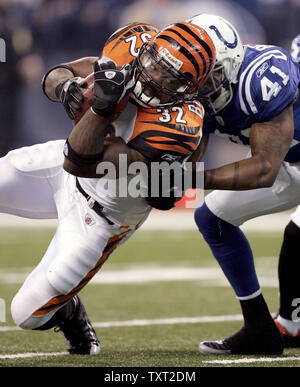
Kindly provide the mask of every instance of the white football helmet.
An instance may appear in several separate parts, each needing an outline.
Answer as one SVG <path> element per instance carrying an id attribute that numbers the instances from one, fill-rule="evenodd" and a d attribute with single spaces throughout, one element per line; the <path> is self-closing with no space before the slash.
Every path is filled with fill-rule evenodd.
<path id="1" fill-rule="evenodd" d="M 300 63 L 300 34 L 298 34 L 294 39 L 292 42 L 291 49 L 291 55 L 294 61 Z"/>
<path id="2" fill-rule="evenodd" d="M 208 14 L 198 14 L 187 21 L 200 27 L 205 30 L 215 45 L 216 51 L 216 64 L 210 78 L 200 89 L 200 93 L 199 97 L 208 110 L 210 114 L 215 114 L 221 110 L 231 101 L 233 94 L 233 85 L 237 83 L 239 71 L 244 59 L 244 49 L 241 40 L 237 31 L 230 22 L 220 16 Z"/>

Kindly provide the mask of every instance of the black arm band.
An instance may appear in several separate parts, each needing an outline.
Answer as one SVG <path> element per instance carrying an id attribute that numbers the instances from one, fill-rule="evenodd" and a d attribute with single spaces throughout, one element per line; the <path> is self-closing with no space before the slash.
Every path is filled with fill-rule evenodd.
<path id="1" fill-rule="evenodd" d="M 80 154 L 73 150 L 67 138 L 63 151 L 65 158 L 77 165 L 89 165 L 94 164 L 101 161 L 103 156 L 103 151 L 97 154 L 91 155 L 84 155 Z"/>
<path id="2" fill-rule="evenodd" d="M 72 72 L 74 77 L 75 77 L 75 73 L 72 67 L 68 65 L 61 64 L 56 66 L 55 66 L 50 69 L 43 77 L 42 82 L 42 89 L 44 93 L 47 98 L 54 102 L 58 102 L 53 100 L 47 95 L 47 94 L 45 90 L 45 83 L 46 79 L 50 73 L 54 70 L 58 68 L 64 68 Z"/>

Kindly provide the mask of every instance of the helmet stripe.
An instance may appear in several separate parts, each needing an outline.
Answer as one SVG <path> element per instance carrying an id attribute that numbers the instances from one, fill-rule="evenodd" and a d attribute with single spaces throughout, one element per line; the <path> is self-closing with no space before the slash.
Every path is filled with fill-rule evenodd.
<path id="1" fill-rule="evenodd" d="M 173 25 L 175 26 L 182 29 L 193 37 L 203 48 L 206 52 L 209 58 L 209 71 L 210 73 L 211 69 L 213 62 L 213 58 L 214 56 L 211 49 L 207 43 L 198 36 L 187 26 L 181 23 L 177 23 Z"/>
<path id="2" fill-rule="evenodd" d="M 203 71 L 201 75 L 206 74 L 207 70 L 207 64 L 205 59 L 201 51 L 195 46 L 191 43 L 182 35 L 177 31 L 171 28 L 170 27 L 169 31 L 174 33 L 178 36 L 190 47 L 200 56 L 203 63 Z"/>
<path id="3" fill-rule="evenodd" d="M 114 33 L 107 39 L 106 44 L 110 43 L 112 41 L 122 35 L 126 30 L 130 29 L 135 26 L 139 25 L 141 23 L 130 23 L 132 24 L 128 24 L 122 28 L 121 28 Z"/>
<path id="4" fill-rule="evenodd" d="M 157 35 L 157 39 L 162 39 L 167 41 L 175 47 L 173 48 L 177 48 L 179 52 L 183 54 L 193 65 L 197 74 L 197 78 L 199 78 L 200 72 L 199 66 L 197 61 L 193 55 L 178 42 L 176 40 L 169 36 L 163 34 L 158 36 Z"/>
<path id="5" fill-rule="evenodd" d="M 207 43 L 203 40 L 196 34 L 187 26 L 181 23 L 177 23 L 173 26 L 175 26 L 182 29 L 194 37 L 195 40 L 201 45 L 202 45 L 206 52 L 209 57 L 213 57 L 213 54 L 211 49 Z"/>
<path id="6" fill-rule="evenodd" d="M 143 32 L 150 31 L 157 32 L 159 31 L 155 28 L 149 25 L 138 23 L 133 23 L 126 26 L 120 30 L 115 32 L 114 34 L 109 37 L 105 44 L 106 45 L 110 43 L 115 39 L 116 39 L 126 32 L 126 33 L 116 44 L 116 45 L 120 42 L 136 32 Z"/>

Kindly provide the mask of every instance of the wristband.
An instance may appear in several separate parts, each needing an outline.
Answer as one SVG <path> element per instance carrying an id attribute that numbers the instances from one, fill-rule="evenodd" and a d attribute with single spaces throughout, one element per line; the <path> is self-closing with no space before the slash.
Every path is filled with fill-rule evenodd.
<path id="1" fill-rule="evenodd" d="M 43 76 L 42 83 L 42 88 L 43 92 L 48 99 L 54 102 L 58 102 L 56 101 L 55 101 L 48 96 L 45 90 L 45 83 L 46 79 L 50 73 L 54 70 L 58 68 L 64 68 L 72 72 L 74 77 L 75 77 L 75 73 L 72 67 L 68 65 L 61 64 L 53 67 Z"/>
<path id="2" fill-rule="evenodd" d="M 56 98 L 57 97 L 60 101 L 60 96 L 64 85 L 66 81 L 64 81 L 60 83 L 56 86 L 55 91 Z"/>
<path id="3" fill-rule="evenodd" d="M 84 155 L 80 154 L 73 150 L 68 140 L 67 138 L 64 148 L 63 153 L 66 159 L 67 159 L 77 165 L 83 165 L 81 164 L 87 165 L 94 164 L 101 161 L 103 156 L 103 151 L 97 154 L 91 155 Z"/>

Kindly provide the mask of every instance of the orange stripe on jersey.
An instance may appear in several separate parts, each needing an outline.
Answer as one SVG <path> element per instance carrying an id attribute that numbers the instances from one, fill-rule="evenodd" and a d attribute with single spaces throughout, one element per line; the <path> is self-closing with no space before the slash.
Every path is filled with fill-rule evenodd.
<path id="1" fill-rule="evenodd" d="M 42 316 L 56 309 L 61 306 L 77 294 L 90 280 L 100 269 L 105 262 L 121 241 L 131 231 L 130 229 L 121 233 L 109 239 L 103 251 L 103 254 L 97 262 L 96 266 L 91 270 L 88 273 L 77 286 L 73 289 L 66 295 L 59 295 L 55 297 L 50 300 L 40 308 L 33 313 L 32 316 Z"/>
<path id="2" fill-rule="evenodd" d="M 152 147 L 157 149 L 162 150 L 174 152 L 175 152 L 185 155 L 183 154 L 188 154 L 187 149 L 178 145 L 171 145 L 159 143 L 154 143 L 148 140 L 145 141 L 150 144 L 151 144 Z M 196 146 L 193 148 L 195 149 L 198 147 Z"/>
<path id="3" fill-rule="evenodd" d="M 139 108 L 138 111 L 133 132 L 129 141 L 139 134 L 146 130 L 160 130 L 164 133 L 172 133 L 183 134 L 199 138 L 203 122 L 204 110 L 200 103 L 195 102 L 190 104 L 185 104 L 180 107 L 175 107 L 167 109 L 145 109 Z"/>
<path id="4" fill-rule="evenodd" d="M 149 40 L 157 34 L 158 30 L 153 26 L 148 24 L 138 23 L 133 23 L 119 29 L 114 33 L 110 37 L 107 41 L 104 47 L 102 55 L 107 57 L 113 60 L 117 65 L 122 66 L 125 64 L 130 63 L 135 59 L 142 44 Z"/>
<path id="5" fill-rule="evenodd" d="M 168 145 L 173 146 L 173 147 L 178 146 L 177 140 L 175 139 L 169 139 L 168 137 L 156 136 L 152 136 L 151 139 L 146 140 L 147 142 L 152 144 L 153 146 L 156 144 Z M 185 141 L 183 142 L 188 145 L 193 149 L 196 149 L 197 147 L 196 143 Z M 183 148 L 183 154 L 186 150 L 187 149 Z"/>
<path id="6" fill-rule="evenodd" d="M 193 103 L 176 106 L 165 109 L 143 109 L 139 108 L 131 137 L 128 141 L 128 145 L 136 149 L 151 161 L 158 161 L 163 160 L 163 155 L 172 153 L 178 159 L 182 159 L 193 152 L 199 144 L 202 133 L 202 127 L 204 111 L 201 103 L 193 102 Z"/>

